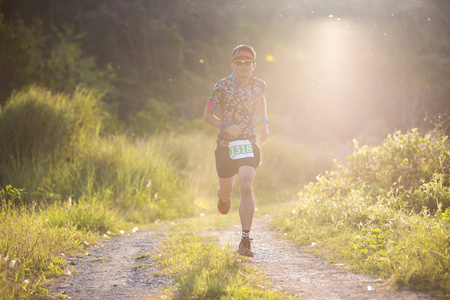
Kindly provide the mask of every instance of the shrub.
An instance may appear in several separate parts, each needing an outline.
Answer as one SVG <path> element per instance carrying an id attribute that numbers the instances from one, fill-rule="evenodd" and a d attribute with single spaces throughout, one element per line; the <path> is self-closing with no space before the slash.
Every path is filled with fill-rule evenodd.
<path id="1" fill-rule="evenodd" d="M 275 220 L 274 224 L 298 241 L 304 244 L 314 243 L 319 251 L 329 259 L 345 261 L 356 270 L 375 273 L 399 285 L 420 289 L 430 289 L 443 298 L 449 297 L 450 291 L 448 260 L 449 256 L 449 220 L 450 208 L 449 175 L 450 156 L 446 145 L 447 137 L 441 130 L 422 136 L 415 130 L 405 134 L 398 132 L 393 135 L 389 135 L 382 145 L 374 147 L 356 145 L 354 154 L 350 156 L 347 165 L 338 163 L 337 170 L 326 173 L 300 191 L 299 200 L 291 209 Z"/>
<path id="2" fill-rule="evenodd" d="M 0 145 L 0 165 L 10 164 L 14 160 L 29 160 L 38 155 L 51 156 L 60 159 L 64 159 L 70 156 L 77 149 L 77 145 L 82 138 L 96 133 L 101 125 L 102 115 L 100 108 L 99 96 L 92 91 L 80 88 L 75 91 L 71 96 L 53 93 L 48 90 L 34 86 L 14 94 L 5 106 L 0 112 L 0 137 L 2 141 Z"/>
<path id="3" fill-rule="evenodd" d="M 106 114 L 101 110 L 100 97 L 94 92 L 79 87 L 72 95 L 56 94 L 42 88 L 32 86 L 25 90 L 14 94 L 5 106 L 0 112 L 0 180 L 0 187 L 10 184 L 16 187 L 24 188 L 28 192 L 28 196 L 21 199 L 26 202 L 30 202 L 32 197 L 39 189 L 43 187 L 50 174 L 58 170 L 77 157 L 90 138 L 97 135 L 100 129 L 103 118 Z"/>
<path id="4" fill-rule="evenodd" d="M 446 146 L 447 137 L 441 132 L 426 135 L 422 138 L 417 130 L 413 130 L 406 134 L 396 133 L 388 136 L 382 145 L 374 147 L 365 146 L 359 147 L 355 141 L 355 152 L 350 156 L 346 165 L 337 162 L 337 171 L 327 171 L 323 176 L 319 176 L 317 182 L 308 184 L 302 192 L 302 196 L 319 198 L 326 202 L 330 199 L 340 202 L 356 190 L 363 191 L 368 197 L 366 204 L 371 205 L 377 202 L 380 196 L 384 196 L 389 193 L 393 195 L 388 202 L 392 208 L 414 209 L 416 213 L 421 211 L 424 205 L 433 210 L 439 208 L 446 209 L 450 204 L 448 194 L 450 167 L 450 153 Z M 428 198 L 424 197 L 424 193 L 428 193 Z"/>
<path id="5" fill-rule="evenodd" d="M 447 136 L 440 132 L 432 132 L 422 137 L 416 128 L 406 134 L 396 133 L 388 136 L 381 146 L 371 148 L 367 146 L 360 147 L 355 143 L 355 152 L 351 157 L 345 169 L 347 179 L 353 181 L 353 186 L 360 184 L 370 185 L 372 190 L 380 189 L 385 191 L 394 190 L 396 194 L 405 193 L 409 196 L 404 198 L 405 203 L 418 212 L 422 209 L 423 202 L 421 197 L 421 193 L 414 192 L 421 189 L 422 185 L 431 182 L 436 174 L 447 174 L 440 177 L 441 186 L 446 187 L 450 184 L 448 175 L 450 172 L 450 153 L 446 147 Z M 432 208 L 437 208 L 435 203 Z M 449 205 L 448 201 L 444 201 Z"/>

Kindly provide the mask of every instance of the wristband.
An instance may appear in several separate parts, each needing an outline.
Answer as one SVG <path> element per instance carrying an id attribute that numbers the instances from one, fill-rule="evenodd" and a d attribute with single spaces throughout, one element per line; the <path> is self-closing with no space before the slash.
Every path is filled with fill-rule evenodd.
<path id="1" fill-rule="evenodd" d="M 262 124 L 264 122 L 269 123 L 269 118 L 265 117 L 267 118 L 262 118 L 261 121 Z"/>

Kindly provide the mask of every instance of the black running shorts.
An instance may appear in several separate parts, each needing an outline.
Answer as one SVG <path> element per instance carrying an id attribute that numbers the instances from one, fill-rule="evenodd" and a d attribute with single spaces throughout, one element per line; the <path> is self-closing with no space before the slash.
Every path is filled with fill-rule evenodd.
<path id="1" fill-rule="evenodd" d="M 261 152 L 259 147 L 257 144 L 253 144 L 254 157 L 243 158 L 234 160 L 230 158 L 229 153 L 228 147 L 220 147 L 216 148 L 215 153 L 216 165 L 217 173 L 220 178 L 228 178 L 233 176 L 238 173 L 239 168 L 242 166 L 250 166 L 256 168 L 260 165 L 261 159 Z"/>

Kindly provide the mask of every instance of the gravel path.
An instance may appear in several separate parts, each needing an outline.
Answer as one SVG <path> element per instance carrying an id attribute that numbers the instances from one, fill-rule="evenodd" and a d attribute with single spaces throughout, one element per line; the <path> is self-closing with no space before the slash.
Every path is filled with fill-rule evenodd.
<path id="1" fill-rule="evenodd" d="M 254 257 L 251 263 L 255 268 L 262 268 L 266 271 L 266 275 L 272 280 L 272 288 L 287 292 L 295 299 L 319 299 L 323 300 L 346 299 L 390 299 L 413 300 L 432 299 L 427 294 L 409 291 L 397 292 L 370 276 L 347 272 L 343 266 L 331 266 L 319 258 L 303 250 L 304 248 L 292 245 L 289 241 L 280 237 L 278 232 L 271 230 L 268 224 L 269 216 L 255 218 L 252 230 Z M 154 276 L 158 270 L 153 263 L 151 258 L 135 259 L 142 254 L 153 254 L 159 242 L 168 230 L 167 226 L 161 225 L 158 229 L 141 231 L 125 236 L 119 236 L 104 240 L 101 246 L 92 247 L 88 249 L 91 254 L 82 258 L 74 258 L 68 262 L 73 275 L 55 281 L 51 286 L 50 291 L 57 294 L 65 294 L 70 299 L 100 299 L 104 300 L 115 299 L 166 299 L 163 292 L 166 287 L 174 284 L 167 278 Z M 234 226 L 230 229 L 213 231 L 219 239 L 220 243 L 225 246 L 237 247 L 240 239 L 240 226 Z M 140 264 L 146 264 L 146 268 L 135 268 Z"/>
<path id="2" fill-rule="evenodd" d="M 339 299 L 388 299 L 413 300 L 432 299 L 428 294 L 409 291 L 396 292 L 390 287 L 383 284 L 375 278 L 367 275 L 347 272 L 343 266 L 331 266 L 321 259 L 308 252 L 302 251 L 302 247 L 295 246 L 285 239 L 281 238 L 278 232 L 271 230 L 268 224 L 270 216 L 264 216 L 254 220 L 251 236 L 254 240 L 252 247 L 255 254 L 252 264 L 257 268 L 264 268 L 267 276 L 272 279 L 274 289 L 289 292 L 294 298 L 330 300 Z M 240 226 L 235 226 L 231 229 L 226 231 L 216 231 L 217 235 L 223 245 L 238 246 L 240 239 Z"/>
<path id="3" fill-rule="evenodd" d="M 159 242 L 165 234 L 167 227 L 162 226 L 154 231 L 144 230 L 131 234 L 103 240 L 101 245 L 88 248 L 90 254 L 82 258 L 73 258 L 69 261 L 74 276 L 70 276 L 53 283 L 50 289 L 52 293 L 67 295 L 69 299 L 100 299 L 104 300 L 127 299 L 164 299 L 163 292 L 167 285 L 171 285 L 170 279 L 154 276 L 158 270 L 153 263 L 151 257 L 136 259 L 141 254 L 153 254 Z M 136 268 L 138 264 L 146 267 Z"/>

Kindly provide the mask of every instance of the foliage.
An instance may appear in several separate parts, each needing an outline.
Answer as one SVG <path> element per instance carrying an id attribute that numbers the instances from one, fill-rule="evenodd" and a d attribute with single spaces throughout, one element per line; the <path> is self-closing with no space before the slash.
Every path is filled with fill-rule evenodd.
<path id="1" fill-rule="evenodd" d="M 112 0 L 107 2 L 77 1 L 71 0 L 63 2 L 22 0 L 4 0 L 0 5 L 0 38 L 3 42 L 0 51 L 0 81 L 4 83 L 0 89 L 0 103 L 5 103 L 11 92 L 34 83 L 61 91 L 70 92 L 80 84 L 106 92 L 105 101 L 114 103 L 121 120 L 131 121 L 138 134 L 147 135 L 148 119 L 139 112 L 158 113 L 158 107 L 148 104 L 149 98 L 169 108 L 169 120 L 159 120 L 171 124 L 198 118 L 214 83 L 231 72 L 229 65 L 230 52 L 237 44 L 246 43 L 254 45 L 258 52 L 258 67 L 255 74 L 269 82 L 267 93 L 270 111 L 276 111 L 296 137 L 319 141 L 353 137 L 381 118 L 389 128 L 409 129 L 416 126 L 423 126 L 424 111 L 435 114 L 447 108 L 448 81 L 448 58 L 449 40 L 447 15 L 450 7 L 445 1 L 416 1 L 402 0 L 398 3 L 382 0 L 367 6 L 356 0 L 348 0 L 338 3 L 332 0 L 295 2 L 288 0 L 255 2 L 243 0 L 229 2 L 172 0 L 166 1 L 134 1 Z M 316 43 L 320 49 L 327 49 L 327 44 L 321 44 L 322 32 L 316 32 L 316 25 L 325 22 L 332 28 L 362 42 L 351 49 L 352 39 L 333 46 L 339 52 L 347 53 L 351 59 L 341 62 L 349 70 L 340 69 L 340 76 L 347 82 L 354 82 L 348 90 L 319 76 L 321 71 L 315 59 L 323 59 L 312 46 Z M 157 124 L 151 131 L 164 129 L 167 124 Z M 329 89 L 333 91 L 332 97 L 319 91 Z M 330 105 L 323 99 L 333 98 L 334 105 Z M 265 61 L 266 54 L 275 60 Z M 283 105 L 278 105 L 278 99 L 283 99 Z"/>
<path id="2" fill-rule="evenodd" d="M 26 189 L 29 196 L 22 199 L 28 202 L 39 188 L 45 188 L 46 179 L 72 162 L 83 149 L 83 145 L 87 144 L 89 140 L 99 132 L 104 115 L 101 111 L 98 94 L 81 88 L 76 90 L 72 95 L 56 94 L 45 89 L 32 86 L 26 90 L 16 93 L 8 103 L 0 112 L 0 136 L 2 140 L 0 148 L 0 184 L 4 186 L 8 184 Z M 60 168 L 55 168 L 56 164 Z"/>
<path id="3" fill-rule="evenodd" d="M 448 218 L 450 204 L 449 183 L 449 151 L 446 146 L 447 136 L 441 131 L 434 131 L 422 137 L 416 129 L 404 134 L 398 132 L 388 136 L 382 145 L 373 147 L 355 145 L 355 153 L 350 156 L 346 165 L 339 164 L 336 171 L 328 172 L 299 192 L 300 200 L 273 223 L 301 243 L 314 244 L 317 250 L 332 260 L 344 260 L 356 270 L 376 273 L 400 285 L 412 288 L 432 290 L 438 295 L 445 298 L 450 292 L 448 261 L 450 256 L 448 240 L 449 229 Z"/>
<path id="4" fill-rule="evenodd" d="M 94 88 L 100 91 L 105 92 L 112 89 L 110 81 L 116 77 L 112 69 L 108 64 L 104 69 L 97 67 L 94 57 L 83 55 L 81 47 L 81 42 L 83 34 L 75 34 L 71 27 L 65 26 L 55 32 L 56 37 L 53 45 L 51 45 L 50 50 L 40 66 L 42 73 L 39 78 L 36 79 L 34 83 L 50 88 L 57 91 L 67 92 L 71 92 L 81 85 L 91 89 Z"/>
<path id="5" fill-rule="evenodd" d="M 2 205 L 6 207 L 7 206 L 12 206 L 16 203 L 20 203 L 22 199 L 23 195 L 27 194 L 26 193 L 23 189 L 17 189 L 13 187 L 10 185 L 6 185 L 5 189 L 0 190 L 0 198 L 3 202 Z"/>
<path id="6" fill-rule="evenodd" d="M 157 102 L 155 99 L 150 99 L 142 110 L 141 110 L 135 115 L 130 117 L 128 123 L 130 128 L 130 132 L 137 136 L 147 136 L 159 132 L 166 132 L 170 129 L 169 122 L 169 113 L 170 107 L 166 104 Z"/>
<path id="7" fill-rule="evenodd" d="M 112 208 L 120 210 L 127 219 L 137 221 L 152 220 L 191 213 L 189 192 L 179 174 L 180 170 L 175 169 L 145 140 L 132 141 L 124 135 L 108 136 L 102 134 L 102 121 L 109 116 L 101 106 L 95 93 L 80 88 L 72 95 L 57 94 L 41 88 L 32 87 L 22 92 L 16 93 L 0 113 L 1 135 L 3 142 L 1 148 L 0 181 L 5 187 L 9 185 L 26 191 L 26 197 L 14 199 L 16 205 L 35 203 L 42 207 L 55 203 L 61 203 L 72 197 L 74 204 L 71 214 L 64 220 L 84 229 L 83 221 L 72 222 L 72 214 L 98 213 Z M 100 231 L 112 229 L 114 214 L 106 217 L 98 226 L 91 223 L 91 230 L 96 227 Z M 91 206 L 86 212 L 83 208 L 86 202 Z M 29 121 L 23 125 L 23 117 Z"/>
<path id="8" fill-rule="evenodd" d="M 89 232 L 100 233 L 114 232 L 116 235 L 119 231 L 118 226 L 124 223 L 117 217 L 115 212 L 111 210 L 105 202 L 99 202 L 92 198 L 89 202 L 79 203 L 72 203 L 71 197 L 67 202 L 59 203 L 55 203 L 47 209 L 47 219 L 53 226 L 60 227 L 72 227 L 76 230 L 89 233 Z"/>
<path id="9" fill-rule="evenodd" d="M 0 64 L 2 67 L 0 71 L 0 79 L 2 83 L 2 87 L 0 90 L 0 104 L 3 104 L 12 91 L 16 89 L 21 89 L 25 86 L 32 84 L 40 75 L 40 59 L 41 55 L 40 51 L 36 50 L 41 48 L 43 43 L 42 22 L 34 22 L 33 25 L 27 26 L 20 20 L 13 25 L 4 23 L 4 16 L 0 11 L 0 39 L 2 42 L 2 47 L 0 47 Z"/>
<path id="10" fill-rule="evenodd" d="M 348 184 L 348 186 L 357 187 L 361 184 L 367 186 L 367 191 L 376 196 L 378 191 L 385 193 L 397 199 L 398 203 L 389 203 L 395 208 L 412 209 L 417 213 L 421 212 L 424 206 L 433 211 L 448 208 L 450 203 L 446 196 L 448 195 L 448 187 L 450 183 L 448 176 L 450 167 L 450 153 L 448 149 L 448 138 L 442 130 L 432 131 L 422 137 L 416 128 L 406 134 L 397 133 L 388 136 L 384 143 L 380 146 L 370 148 L 366 146 L 361 148 L 355 145 L 356 152 L 352 155 L 346 168 L 341 167 L 345 176 L 340 176 L 354 179 L 353 185 Z M 429 200 L 434 197 L 434 201 Z"/>
<path id="11" fill-rule="evenodd" d="M 53 27 L 52 31 L 45 30 L 48 26 L 38 19 L 34 20 L 31 24 L 26 24 L 19 18 L 9 22 L 5 22 L 2 14 L 0 12 L 0 37 L 3 46 L 0 52 L 0 60 L 2 67 L 0 71 L 0 78 L 5 84 L 0 91 L 0 104 L 4 104 L 11 93 L 24 88 L 29 85 L 34 84 L 62 92 L 72 92 L 81 84 L 89 88 L 94 88 L 103 92 L 111 89 L 110 82 L 114 77 L 114 73 L 110 67 L 98 68 L 93 57 L 83 55 L 80 42 L 83 34 L 75 34 L 73 29 L 67 25 L 63 26 L 59 29 Z"/>
<path id="12" fill-rule="evenodd" d="M 92 235 L 80 233 L 74 226 L 54 226 L 45 213 L 29 212 L 25 209 L 19 210 L 7 205 L 2 205 L 0 213 L 0 233 L 2 237 L 0 243 L 0 292 L 5 299 L 27 299 L 32 295 L 49 295 L 44 285 L 54 278 L 65 274 L 64 267 L 66 263 L 63 256 L 77 253 L 83 246 L 82 241 L 93 241 Z M 5 202 L 11 197 L 21 197 L 19 191 L 8 187 L 0 191 L 0 201 Z"/>
<path id="13" fill-rule="evenodd" d="M 55 160 L 63 160 L 73 155 L 73 151 L 77 148 L 77 144 L 81 143 L 83 138 L 93 135 L 100 129 L 103 116 L 100 110 L 99 96 L 89 90 L 79 88 L 70 96 L 62 94 L 57 94 L 42 88 L 33 86 L 22 91 L 13 94 L 12 98 L 1 111 L 0 120 L 0 135 L 3 142 L 0 147 L 1 160 L 0 164 L 4 165 L 10 163 L 12 158 L 19 160 L 29 160 L 39 155 L 48 156 L 56 156 Z"/>
<path id="14" fill-rule="evenodd" d="M 173 276 L 179 284 L 177 288 L 181 294 L 180 298 L 201 299 L 286 299 L 287 296 L 279 292 L 268 290 L 261 287 L 268 281 L 262 272 L 251 268 L 245 263 L 245 259 L 230 249 L 218 246 L 215 239 L 211 236 L 200 236 L 184 231 L 180 231 L 172 234 L 169 239 L 165 240 L 159 248 L 156 259 L 163 268 L 160 274 Z"/>
<path id="15" fill-rule="evenodd" d="M 361 183 L 370 185 L 370 189 L 375 191 L 379 189 L 386 191 L 390 190 L 403 196 L 405 203 L 418 212 L 423 208 L 423 189 L 431 189 L 440 183 L 441 189 L 450 184 L 448 178 L 445 174 L 449 174 L 450 168 L 450 153 L 446 147 L 447 137 L 440 132 L 430 132 L 423 138 L 416 129 L 412 129 L 407 135 L 397 132 L 393 135 L 389 135 L 382 146 L 369 148 L 368 146 L 361 147 L 355 146 L 355 153 L 351 156 L 346 168 L 349 173 L 346 177 L 358 180 L 352 184 L 357 187 Z M 440 197 L 444 208 L 450 205 L 450 201 Z M 431 209 L 436 210 L 438 203 L 428 203 Z"/>

